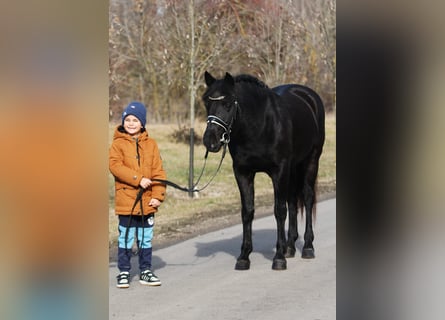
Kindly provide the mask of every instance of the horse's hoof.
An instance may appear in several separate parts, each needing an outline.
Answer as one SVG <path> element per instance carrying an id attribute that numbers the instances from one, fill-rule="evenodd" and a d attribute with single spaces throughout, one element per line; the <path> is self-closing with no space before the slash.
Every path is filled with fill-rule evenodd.
<path id="1" fill-rule="evenodd" d="M 285 256 L 287 258 L 291 258 L 295 257 L 296 250 L 295 248 L 287 247 L 286 253 Z"/>
<path id="2" fill-rule="evenodd" d="M 239 260 L 236 262 L 235 269 L 236 270 L 246 270 L 250 269 L 250 261 L 248 260 Z"/>
<path id="3" fill-rule="evenodd" d="M 312 248 L 303 248 L 302 253 L 302 258 L 307 259 L 311 259 L 315 258 L 314 249 Z"/>
<path id="4" fill-rule="evenodd" d="M 277 259 L 273 261 L 272 268 L 274 270 L 286 270 L 287 268 L 287 263 L 285 259 Z"/>

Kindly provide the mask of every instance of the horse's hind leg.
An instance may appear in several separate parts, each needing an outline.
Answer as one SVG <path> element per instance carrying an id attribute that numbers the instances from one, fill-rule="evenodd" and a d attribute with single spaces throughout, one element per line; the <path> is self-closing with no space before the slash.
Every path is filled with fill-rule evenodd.
<path id="1" fill-rule="evenodd" d="M 306 222 L 304 238 L 304 244 L 302 252 L 302 258 L 315 258 L 313 243 L 314 237 L 312 222 L 313 214 L 316 198 L 315 188 L 316 180 L 318 172 L 318 166 L 319 162 L 320 152 L 315 150 L 312 154 L 308 163 L 306 170 L 303 189 L 303 194 L 306 217 Z"/>
<path id="2" fill-rule="evenodd" d="M 289 169 L 285 164 L 276 172 L 271 174 L 274 187 L 274 213 L 277 225 L 277 232 L 276 253 L 273 259 L 272 269 L 277 270 L 283 270 L 287 269 L 287 262 L 285 257 L 287 245 L 286 241 L 285 224 L 287 213 L 287 204 L 289 177 Z"/>
<path id="3" fill-rule="evenodd" d="M 291 258 L 295 256 L 296 250 L 295 243 L 299 236 L 298 231 L 298 225 L 297 221 L 298 215 L 298 195 L 301 191 L 302 187 L 300 181 L 297 180 L 297 176 L 296 172 L 293 172 L 290 179 L 289 187 L 288 200 L 287 198 L 288 206 L 288 212 L 289 220 L 288 235 L 286 253 L 286 258 Z"/>

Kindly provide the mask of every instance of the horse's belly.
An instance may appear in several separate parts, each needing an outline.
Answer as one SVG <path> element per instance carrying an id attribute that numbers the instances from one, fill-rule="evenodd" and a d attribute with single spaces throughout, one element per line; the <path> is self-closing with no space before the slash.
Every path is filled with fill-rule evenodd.
<path id="1" fill-rule="evenodd" d="M 234 167 L 240 168 L 244 171 L 255 172 L 269 172 L 271 168 L 277 167 L 280 161 L 277 157 L 270 154 L 264 154 L 260 156 L 256 155 L 254 156 L 250 154 L 242 153 L 237 153 L 236 155 L 232 155 L 233 163 Z"/>

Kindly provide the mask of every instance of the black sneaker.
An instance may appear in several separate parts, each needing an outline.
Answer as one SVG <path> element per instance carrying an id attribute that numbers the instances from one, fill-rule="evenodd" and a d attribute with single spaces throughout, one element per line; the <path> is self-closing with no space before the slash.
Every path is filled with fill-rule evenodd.
<path id="1" fill-rule="evenodd" d="M 130 286 L 129 283 L 129 277 L 130 275 L 128 271 L 123 271 L 125 272 L 120 272 L 118 276 L 117 277 L 117 287 L 120 288 L 127 288 Z"/>
<path id="2" fill-rule="evenodd" d="M 141 272 L 140 276 L 140 280 L 139 282 L 144 285 L 155 286 L 160 286 L 161 284 L 161 282 L 152 271 L 148 270 L 144 270 L 146 271 Z"/>

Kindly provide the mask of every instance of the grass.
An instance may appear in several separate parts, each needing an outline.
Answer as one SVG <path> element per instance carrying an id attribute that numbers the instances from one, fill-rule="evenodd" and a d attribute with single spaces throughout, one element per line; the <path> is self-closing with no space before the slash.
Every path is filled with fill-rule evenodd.
<path id="1" fill-rule="evenodd" d="M 190 199 L 188 194 L 170 187 L 167 190 L 167 197 L 156 217 L 156 233 L 161 234 L 188 224 L 198 223 L 203 219 L 214 216 L 218 212 L 223 211 L 227 213 L 239 215 L 240 207 L 240 197 L 232 169 L 232 161 L 228 150 L 219 173 L 208 187 L 199 193 L 196 198 Z M 147 124 L 149 135 L 157 141 L 163 161 L 163 166 L 167 173 L 168 179 L 182 186 L 188 186 L 189 156 L 189 145 L 176 143 L 169 137 L 177 129 L 177 125 L 171 124 L 153 125 Z M 326 193 L 335 191 L 336 183 L 336 160 L 335 143 L 336 121 L 335 114 L 328 114 L 326 118 L 326 141 L 320 163 L 318 182 L 318 193 Z M 261 173 L 256 175 L 255 184 L 255 202 L 257 207 L 272 204 L 273 190 L 271 180 L 267 175 Z M 114 177 L 109 173 L 109 198 L 110 202 L 109 219 L 109 237 L 110 243 L 115 243 L 117 236 L 117 219 L 114 213 Z M 216 170 L 221 157 L 221 152 L 217 154 L 209 154 L 205 172 L 198 187 L 203 186 L 211 177 Z M 194 160 L 195 180 L 199 174 L 203 165 L 205 150 L 203 144 L 194 147 Z M 200 135 L 205 131 L 205 123 L 197 123 L 194 130 Z M 110 124 L 110 144 L 115 126 Z"/>

